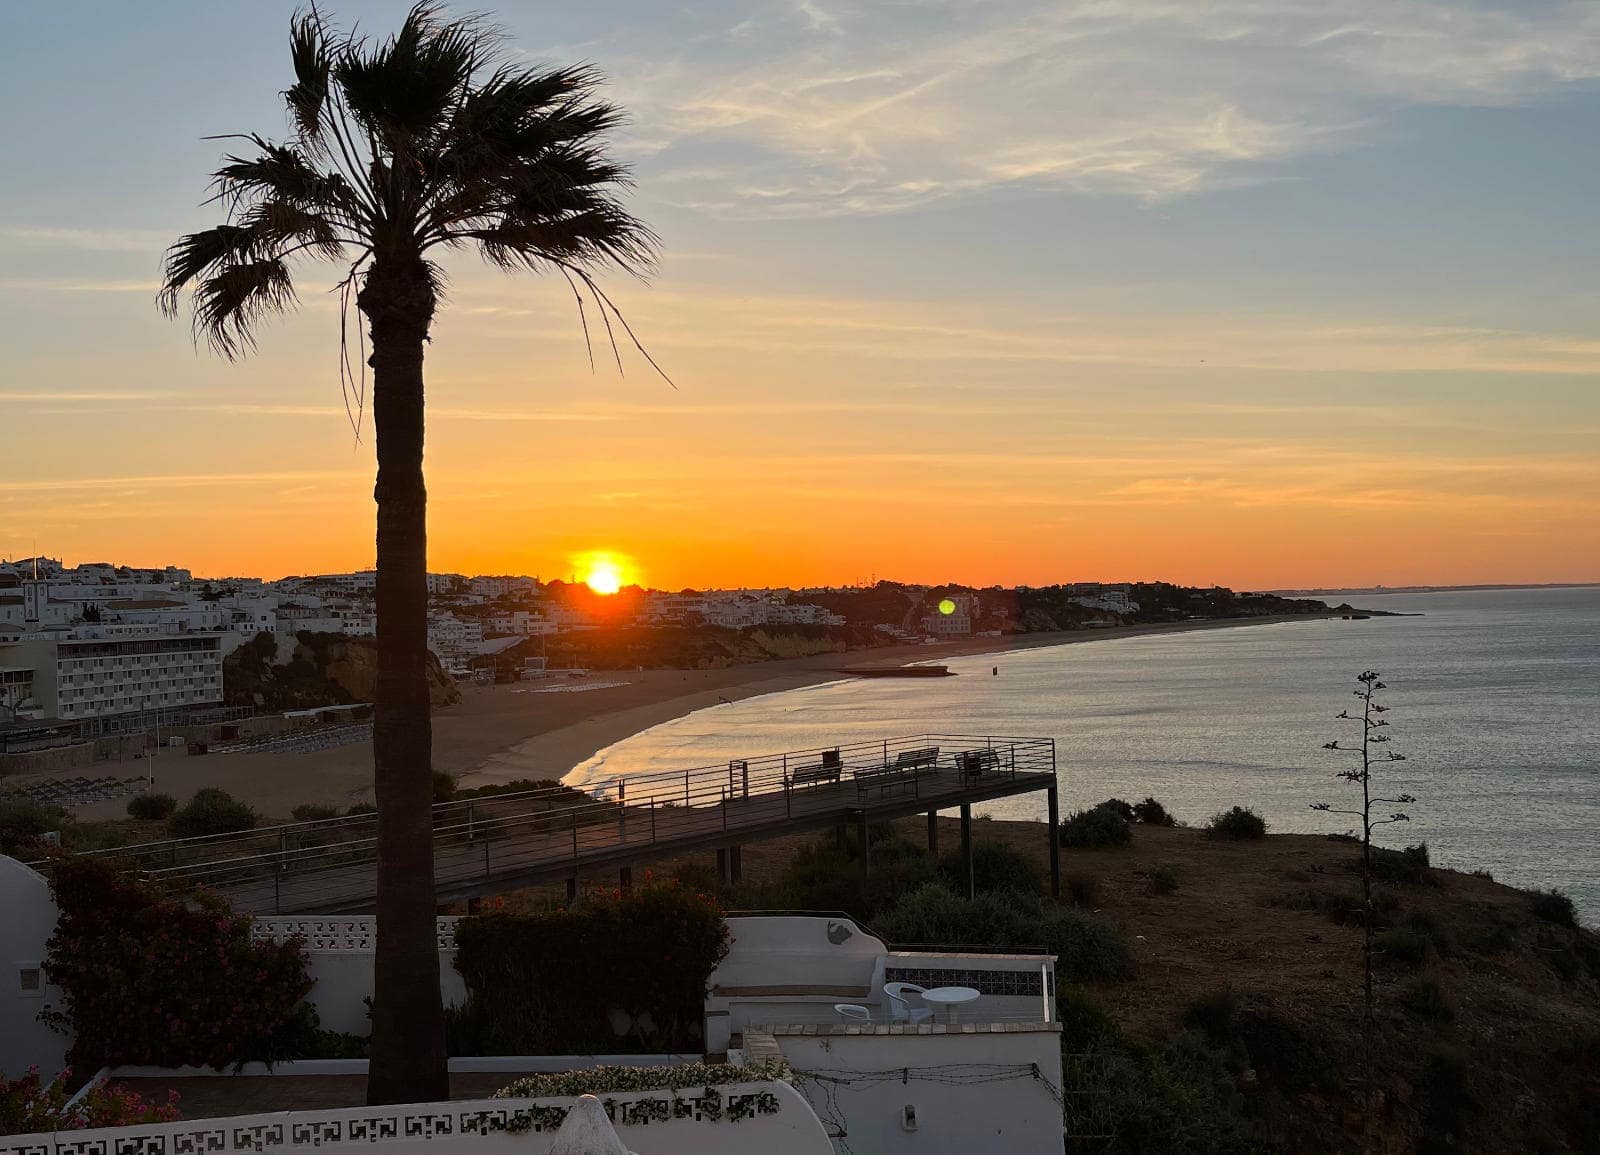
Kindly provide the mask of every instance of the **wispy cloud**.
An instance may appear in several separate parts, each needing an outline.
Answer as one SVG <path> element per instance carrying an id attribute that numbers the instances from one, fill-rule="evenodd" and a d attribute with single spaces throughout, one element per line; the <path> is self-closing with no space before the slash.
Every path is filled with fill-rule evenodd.
<path id="1" fill-rule="evenodd" d="M 2 226 L 0 230 L 0 243 L 8 247 L 71 249 L 104 252 L 158 252 L 173 239 L 164 232 L 146 229 L 115 229 L 43 226 Z"/>
<path id="2" fill-rule="evenodd" d="M 1128 195 L 1153 200 L 1276 176 L 1275 165 L 1298 155 L 1359 145 L 1399 109 L 1418 104 L 1501 105 L 1528 101 L 1600 75 L 1600 6 L 1581 0 L 1513 6 L 1453 0 L 1314 0 L 1190 2 L 1186 0 L 1009 0 L 981 5 L 959 0 L 838 8 L 815 0 L 786 0 L 757 10 L 733 38 L 692 40 L 681 56 L 663 62 L 659 43 L 612 46 L 611 69 L 655 159 L 650 184 L 658 196 L 710 212 L 753 218 L 890 212 L 1004 185 Z M 734 181 L 704 162 L 708 150 L 737 150 Z"/>
<path id="3" fill-rule="evenodd" d="M 172 392 L 160 390 L 98 390 L 80 391 L 53 389 L 49 390 L 0 390 L 0 401 L 24 403 L 75 404 L 100 404 L 104 403 L 165 400 L 176 395 Z"/>
<path id="4" fill-rule="evenodd" d="M 0 278 L 0 291 L 16 292 L 89 293 L 137 293 L 155 295 L 158 287 L 154 281 L 119 279 L 98 279 L 94 280 L 38 278 Z"/>

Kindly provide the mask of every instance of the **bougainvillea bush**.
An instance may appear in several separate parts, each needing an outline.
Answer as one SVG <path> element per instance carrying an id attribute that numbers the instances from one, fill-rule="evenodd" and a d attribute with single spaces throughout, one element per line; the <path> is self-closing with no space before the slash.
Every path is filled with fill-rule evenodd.
<path id="1" fill-rule="evenodd" d="M 493 1094 L 493 1098 L 528 1098 L 571 1097 L 666 1089 L 696 1089 L 710 1086 L 763 1081 L 789 1081 L 792 1073 L 786 1062 L 779 1060 L 764 1060 L 748 1065 L 689 1063 L 667 1066 L 626 1067 L 605 1065 L 580 1070 L 534 1074 L 522 1077 Z"/>
<path id="2" fill-rule="evenodd" d="M 92 1088 L 77 1102 L 68 1107 L 70 1071 L 64 1071 L 49 1083 L 44 1083 L 36 1067 L 30 1067 L 22 1077 L 10 1081 L 0 1073 L 0 1135 L 48 1133 L 61 1130 L 124 1126 L 145 1123 L 173 1122 L 179 1118 L 177 1091 L 170 1091 L 164 1104 L 148 1102 L 134 1092 L 116 1084 L 101 1084 Z"/>
<path id="3" fill-rule="evenodd" d="M 586 896 L 581 906 L 533 914 L 492 913 L 465 918 L 456 928 L 457 966 L 469 990 L 468 1004 L 452 1014 L 450 1047 L 458 1054 L 584 1054 L 698 1050 L 707 978 L 728 951 L 729 936 L 724 917 L 710 898 L 675 884 L 650 884 L 628 893 L 614 892 L 609 898 Z"/>
<path id="4" fill-rule="evenodd" d="M 63 858 L 54 865 L 50 884 L 60 913 L 45 967 L 52 983 L 63 991 L 63 1005 L 48 1007 L 41 1018 L 75 1040 L 68 1061 L 81 1069 L 128 1065 L 229 1067 L 252 1061 L 273 1062 L 307 1052 L 313 1042 L 317 1018 L 306 997 L 312 986 L 300 942 L 251 942 L 249 918 L 233 913 L 222 900 L 201 894 L 180 902 L 98 860 Z"/>

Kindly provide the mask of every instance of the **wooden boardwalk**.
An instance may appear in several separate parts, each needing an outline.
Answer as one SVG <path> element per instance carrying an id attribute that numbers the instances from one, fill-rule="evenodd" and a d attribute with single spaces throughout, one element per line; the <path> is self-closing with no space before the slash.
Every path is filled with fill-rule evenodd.
<path id="1" fill-rule="evenodd" d="M 522 887 L 627 870 L 636 864 L 701 850 L 728 851 L 735 873 L 741 844 L 787 835 L 870 823 L 943 810 L 961 811 L 964 847 L 970 848 L 970 808 L 975 803 L 1036 791 L 1048 792 L 1052 834 L 1057 808 L 1055 745 L 1053 739 L 919 736 L 734 761 L 720 766 L 633 776 L 598 787 L 593 795 L 561 786 L 437 805 L 434 820 L 434 876 L 438 902 L 466 900 Z M 270 914 L 363 913 L 374 908 L 376 888 L 376 824 L 370 815 L 302 823 L 211 838 L 161 842 L 109 852 L 131 860 L 152 879 L 208 886 L 243 912 Z M 1053 881 L 1060 882 L 1052 836 Z"/>

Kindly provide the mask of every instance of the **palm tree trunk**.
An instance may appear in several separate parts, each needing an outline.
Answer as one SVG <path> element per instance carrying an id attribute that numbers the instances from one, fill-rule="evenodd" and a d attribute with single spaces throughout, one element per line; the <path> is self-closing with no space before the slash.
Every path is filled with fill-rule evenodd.
<path id="1" fill-rule="evenodd" d="M 359 305 L 370 321 L 377 458 L 377 572 L 376 585 L 378 668 L 373 737 L 375 785 L 378 808 L 377 931 L 367 1103 L 443 1101 L 449 1098 L 439 977 L 432 849 L 431 719 L 427 667 L 426 493 L 423 474 L 424 414 L 423 352 L 434 307 L 434 289 L 419 258 L 376 260 L 359 295 Z"/>

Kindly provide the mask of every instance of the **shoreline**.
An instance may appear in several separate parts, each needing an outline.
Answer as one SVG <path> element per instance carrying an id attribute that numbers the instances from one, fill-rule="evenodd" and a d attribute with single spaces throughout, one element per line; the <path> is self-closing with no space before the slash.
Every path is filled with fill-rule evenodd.
<path id="1" fill-rule="evenodd" d="M 841 666 L 892 668 L 955 658 L 994 656 L 1049 647 L 1113 641 L 1131 637 L 1336 619 L 1339 614 L 1289 614 L 1243 619 L 1224 619 L 1116 627 L 1102 630 L 989 637 L 818 654 L 707 670 L 595 670 L 587 681 L 564 680 L 462 688 L 462 701 L 433 714 L 433 767 L 454 775 L 463 787 L 497 784 L 521 778 L 561 779 L 597 753 L 650 728 L 712 706 L 850 679 Z M 202 787 L 220 787 L 270 819 L 287 819 L 293 807 L 309 803 L 343 808 L 373 801 L 371 740 L 314 751 L 192 756 L 167 750 L 154 752 L 155 789 L 183 800 Z M 126 798 L 114 798 L 74 808 L 78 817 L 91 820 L 124 818 Z M 125 764 L 131 773 L 144 773 L 145 761 Z"/>
<path id="2" fill-rule="evenodd" d="M 534 734 L 482 761 L 461 775 L 464 784 L 479 785 L 530 776 L 529 766 L 563 767 L 558 776 L 564 782 L 580 764 L 651 728 L 721 704 L 857 679 L 835 664 L 860 650 L 732 667 L 714 673 L 745 675 L 711 689 L 662 698 L 637 706 L 589 717 L 573 724 Z M 1223 619 L 1114 627 L 1109 629 L 963 639 L 955 642 L 887 647 L 850 664 L 853 669 L 892 669 L 955 658 L 997 657 L 1023 651 L 1163 634 L 1338 619 L 1342 614 L 1273 615 L 1246 619 Z M 796 667 L 775 676 L 759 676 L 774 665 Z"/>

